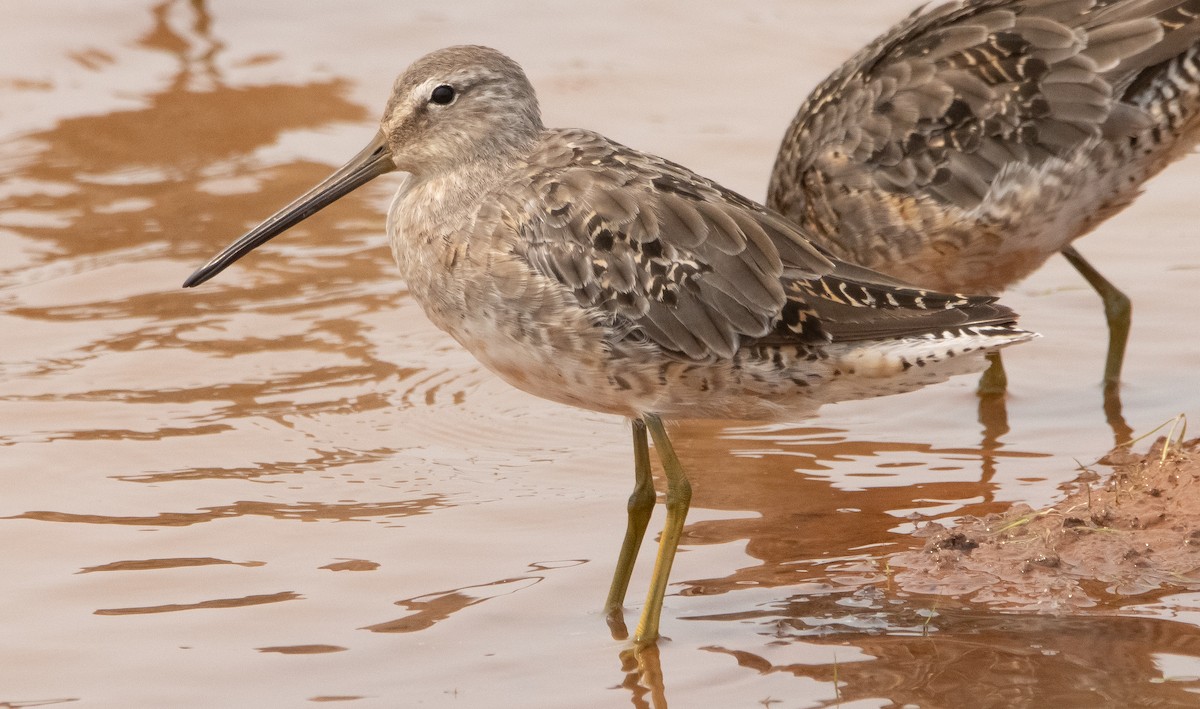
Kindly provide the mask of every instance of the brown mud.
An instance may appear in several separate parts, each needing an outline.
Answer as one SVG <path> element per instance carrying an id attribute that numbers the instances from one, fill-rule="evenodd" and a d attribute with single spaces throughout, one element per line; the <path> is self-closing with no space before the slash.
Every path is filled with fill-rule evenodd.
<path id="1" fill-rule="evenodd" d="M 1115 467 L 1106 477 L 1085 466 L 1075 481 L 1065 487 L 1071 491 L 1057 503 L 1036 509 L 1020 502 L 1005 512 L 966 518 L 951 526 L 931 522 L 917 533 L 927 539 L 923 551 L 899 553 L 890 560 L 896 584 L 909 592 L 939 594 L 1007 608 L 1063 611 L 1096 606 L 1102 596 L 1132 596 L 1166 588 L 1200 588 L 1200 439 L 1174 443 L 1163 437 L 1146 454 L 1134 454 L 1126 447 L 1116 447 L 1097 463 Z"/>

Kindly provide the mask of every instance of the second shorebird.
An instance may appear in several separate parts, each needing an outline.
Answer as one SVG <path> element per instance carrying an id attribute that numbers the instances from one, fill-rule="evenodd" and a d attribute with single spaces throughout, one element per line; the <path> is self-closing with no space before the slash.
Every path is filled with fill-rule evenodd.
<path id="1" fill-rule="evenodd" d="M 410 174 L 389 209 L 387 234 L 410 291 L 431 319 L 501 377 L 520 389 L 562 403 L 633 419 L 636 486 L 629 502 L 627 529 L 606 605 L 616 633 L 623 633 L 622 606 L 634 563 L 655 501 L 646 430 L 652 435 L 667 478 L 667 515 L 653 577 L 634 640 L 642 646 L 657 639 L 662 602 L 692 493 L 661 419 L 792 419 L 810 414 L 822 403 L 902 392 L 983 366 L 980 353 L 1032 337 L 1014 326 L 1015 314 L 987 298 L 926 292 L 827 256 L 786 219 L 676 164 L 583 130 L 544 129 L 534 91 L 519 65 L 493 49 L 466 45 L 437 51 L 415 62 L 396 82 L 375 140 L 329 178 L 235 242 L 186 280 L 185 287 L 204 282 L 256 247 L 369 180 L 396 169 Z"/>
<path id="2" fill-rule="evenodd" d="M 814 240 L 839 257 L 936 290 L 997 293 L 1033 272 L 1060 251 L 1103 297 L 1110 334 L 1104 381 L 1111 387 L 1118 383 L 1130 326 L 1130 300 L 1081 257 L 1071 243 L 1134 201 L 1146 180 L 1192 149 L 1200 138 L 1200 0 L 961 0 L 918 11 L 866 47 L 819 85 L 802 105 L 786 133 L 770 181 L 767 205 L 801 224 Z"/>

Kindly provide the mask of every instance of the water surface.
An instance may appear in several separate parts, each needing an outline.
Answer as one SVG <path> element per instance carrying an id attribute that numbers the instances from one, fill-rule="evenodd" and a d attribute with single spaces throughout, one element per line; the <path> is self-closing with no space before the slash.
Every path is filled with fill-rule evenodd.
<path id="1" fill-rule="evenodd" d="M 1182 705 L 1200 685 L 1196 594 L 1118 598 L 1083 615 L 1030 615 L 907 594 L 889 584 L 887 554 L 920 546 L 916 525 L 1000 509 L 1014 501 L 1045 505 L 1126 426 L 1141 434 L 1179 413 L 1198 414 L 1200 343 L 1192 301 L 1200 260 L 1193 239 L 1200 160 L 1185 161 L 1155 181 L 1138 204 L 1082 242 L 1079 249 L 1134 299 L 1122 424 L 1104 413 L 1099 385 L 1106 335 L 1099 300 L 1066 263 L 1055 259 L 1006 298 L 1044 338 L 1006 354 L 1011 386 L 1006 416 L 978 418 L 970 376 L 901 397 L 828 406 L 817 419 L 779 427 L 687 423 L 675 434 L 696 493 L 664 613 L 661 651 L 634 662 L 608 634 L 600 612 L 632 487 L 629 434 L 623 421 L 539 401 L 505 386 L 428 323 L 397 277 L 381 232 L 391 178 L 345 199 L 197 290 L 180 290 L 182 279 L 228 241 L 321 178 L 369 139 L 395 74 L 425 51 L 462 41 L 494 45 L 521 61 L 539 90 L 548 125 L 584 126 L 683 163 L 760 200 L 779 138 L 805 93 L 843 58 L 909 10 L 890 0 L 658 6 L 635 3 L 467 3 L 109 2 L 70 1 L 9 7 L 0 45 L 0 678 L 0 706 L 290 706 L 335 701 L 352 706 L 853 706 Z M 631 588 L 629 621 L 638 613 L 650 567 L 646 549 Z"/>

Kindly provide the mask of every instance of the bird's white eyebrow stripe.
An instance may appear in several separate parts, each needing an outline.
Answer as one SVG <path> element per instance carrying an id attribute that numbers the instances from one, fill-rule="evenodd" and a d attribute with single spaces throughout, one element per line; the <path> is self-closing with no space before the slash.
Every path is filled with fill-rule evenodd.
<path id="1" fill-rule="evenodd" d="M 428 99 L 434 88 L 448 82 L 443 79 L 430 78 L 413 87 L 411 94 L 414 99 L 421 100 Z"/>

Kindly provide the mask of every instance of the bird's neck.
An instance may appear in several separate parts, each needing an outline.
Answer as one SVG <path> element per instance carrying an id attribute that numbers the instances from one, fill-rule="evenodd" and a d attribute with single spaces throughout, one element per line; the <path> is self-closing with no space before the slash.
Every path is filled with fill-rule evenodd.
<path id="1" fill-rule="evenodd" d="M 394 257 L 406 278 L 413 278 L 430 259 L 439 262 L 449 258 L 469 236 L 469 228 L 484 195 L 495 188 L 507 172 L 492 161 L 473 161 L 458 165 L 451 169 L 412 174 L 397 192 L 388 212 L 387 230 Z"/>
<path id="2" fill-rule="evenodd" d="M 492 161 L 473 161 L 448 169 L 425 174 L 412 174 L 397 194 L 393 210 L 399 209 L 414 221 L 430 225 L 439 225 L 451 223 L 467 218 L 481 196 L 496 186 L 506 172 L 501 166 Z"/>

